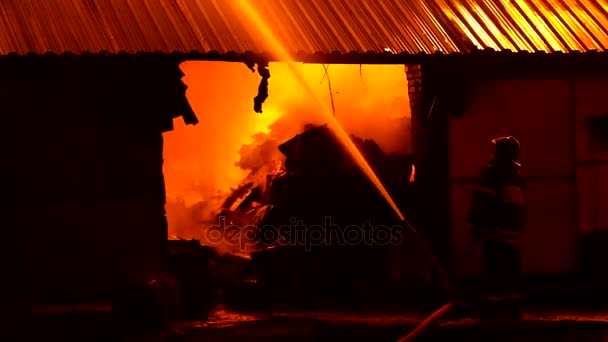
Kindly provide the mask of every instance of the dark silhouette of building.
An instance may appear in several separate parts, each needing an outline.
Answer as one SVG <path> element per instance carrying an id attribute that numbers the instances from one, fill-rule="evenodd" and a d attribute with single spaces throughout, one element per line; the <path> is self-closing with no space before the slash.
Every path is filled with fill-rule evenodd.
<path id="1" fill-rule="evenodd" d="M 262 64 L 283 58 L 269 49 L 268 37 L 233 13 L 227 2 L 184 1 L 184 6 L 146 6 L 143 1 L 114 1 L 107 2 L 75 1 L 30 12 L 25 0 L 2 3 L 7 20 L 0 23 L 0 110 L 3 122 L 0 126 L 0 195 L 3 235 L 0 262 L 4 276 L 4 299 L 66 300 L 83 297 L 106 298 L 117 291 L 141 286 L 163 268 L 166 238 L 162 165 L 162 132 L 170 130 L 172 119 L 182 115 L 190 124 L 196 121 L 185 99 L 179 64 L 187 60 L 227 61 Z M 405 64 L 410 86 L 418 194 L 415 220 L 442 259 L 458 274 L 475 273 L 463 238 L 469 191 L 478 165 L 486 160 L 485 142 L 493 136 L 516 135 L 526 148 L 522 155 L 529 186 L 529 210 L 523 252 L 523 271 L 527 274 L 564 274 L 589 270 L 603 280 L 608 276 L 601 242 L 607 238 L 607 157 L 604 119 L 608 111 L 608 52 L 608 28 L 601 26 L 607 12 L 596 5 L 575 4 L 580 11 L 532 8 L 533 16 L 501 6 L 494 9 L 459 0 L 461 6 L 443 7 L 432 1 L 384 1 L 382 7 L 351 6 L 352 1 L 336 0 L 341 25 L 316 14 L 315 1 L 300 0 L 300 6 L 281 8 L 270 6 L 255 7 L 266 20 L 268 15 L 281 20 L 271 28 L 297 61 L 313 63 Z M 287 12 L 305 9 L 310 19 L 292 22 Z M 566 16 L 581 25 L 567 27 L 569 21 L 549 20 Z M 391 22 L 361 19 L 386 17 L 390 13 Z M 365 14 L 350 12 L 353 7 L 365 9 Z M 540 16 L 538 26 L 528 23 Z M 199 113 L 202 125 L 206 113 Z"/>

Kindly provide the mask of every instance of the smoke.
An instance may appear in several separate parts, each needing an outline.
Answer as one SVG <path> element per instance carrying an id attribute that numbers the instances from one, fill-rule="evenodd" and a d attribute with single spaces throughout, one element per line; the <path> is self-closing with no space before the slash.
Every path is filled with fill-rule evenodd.
<path id="1" fill-rule="evenodd" d="M 323 112 L 319 105 L 307 98 L 301 86 L 293 77 L 286 64 L 270 63 L 269 97 L 264 104 L 262 115 L 253 112 L 253 101 L 260 79 L 258 73 L 252 73 L 244 64 L 216 62 L 184 62 L 181 67 L 185 74 L 183 81 L 188 86 L 187 97 L 200 121 L 199 125 L 186 127 L 180 119 L 175 120 L 175 130 L 164 134 L 164 171 L 167 194 L 167 213 L 170 237 L 195 238 L 204 241 L 205 227 L 212 223 L 229 193 L 245 181 L 263 182 L 267 173 L 284 158 L 277 149 L 278 145 L 299 133 L 309 124 L 325 124 Z M 328 77 L 322 65 L 300 64 L 306 80 L 328 104 L 333 100 L 336 116 L 347 132 L 365 139 L 375 140 L 385 153 L 410 153 L 410 111 L 406 78 L 403 65 L 387 66 L 331 65 L 327 68 L 332 90 L 331 96 L 328 89 Z"/>
<path id="2" fill-rule="evenodd" d="M 366 139 L 375 140 L 386 154 L 411 152 L 411 120 L 407 81 L 404 66 L 398 65 L 330 65 L 328 69 L 333 95 L 336 118 L 348 133 Z M 313 81 L 315 73 L 318 79 L 323 77 L 324 70 L 317 65 L 306 65 L 305 74 Z M 319 92 L 327 101 L 331 101 L 327 83 L 327 76 L 319 86 Z"/>

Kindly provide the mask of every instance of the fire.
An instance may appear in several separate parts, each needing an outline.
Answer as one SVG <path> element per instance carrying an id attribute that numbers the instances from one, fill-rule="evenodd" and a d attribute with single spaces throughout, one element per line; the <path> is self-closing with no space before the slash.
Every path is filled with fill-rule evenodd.
<path id="1" fill-rule="evenodd" d="M 164 170 L 167 193 L 167 213 L 170 237 L 190 239 L 195 238 L 205 242 L 204 230 L 221 209 L 229 193 L 240 185 L 246 177 L 253 182 L 262 183 L 266 174 L 279 174 L 282 169 L 282 156 L 277 149 L 278 145 L 302 131 L 306 124 L 325 124 L 327 119 L 320 104 L 312 101 L 300 81 L 296 79 L 286 63 L 270 63 L 269 98 L 264 104 L 262 114 L 253 113 L 253 101 L 260 79 L 257 73 L 251 73 L 244 64 L 213 62 L 186 62 L 182 66 L 185 76 L 183 80 L 188 86 L 187 98 L 201 121 L 197 126 L 186 126 L 176 119 L 174 131 L 164 134 Z M 410 111 L 406 76 L 403 65 L 364 66 L 354 65 L 339 65 L 297 64 L 307 84 L 328 105 L 333 101 L 336 118 L 348 133 L 367 139 L 374 139 L 385 153 L 410 153 Z M 328 92 L 330 81 L 332 93 Z M 249 174 L 263 168 L 254 175 Z"/>

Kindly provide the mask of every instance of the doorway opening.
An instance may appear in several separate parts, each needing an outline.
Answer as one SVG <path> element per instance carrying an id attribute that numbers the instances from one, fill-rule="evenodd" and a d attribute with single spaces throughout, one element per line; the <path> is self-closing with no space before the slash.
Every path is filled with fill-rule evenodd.
<path id="1" fill-rule="evenodd" d="M 188 61 L 180 65 L 185 75 L 183 80 L 188 87 L 187 98 L 201 122 L 195 126 L 186 126 L 176 119 L 174 131 L 164 133 L 164 170 L 167 198 L 166 210 L 169 227 L 169 239 L 195 239 L 221 253 L 248 254 L 255 244 L 238 243 L 225 236 L 217 236 L 217 231 L 208 229 L 219 224 L 250 226 L 265 215 L 269 200 L 267 196 L 272 180 L 285 172 L 286 152 L 278 147 L 311 128 L 318 128 L 326 124 L 320 104 L 309 97 L 284 63 L 270 63 L 269 95 L 260 114 L 253 112 L 253 99 L 260 80 L 259 76 L 240 63 Z M 411 118 L 406 72 L 404 65 L 341 65 L 297 64 L 307 83 L 325 104 L 348 134 L 354 139 L 358 147 L 367 149 L 366 157 L 376 172 L 382 167 L 382 178 L 393 195 L 408 185 L 413 175 L 412 159 Z M 328 147 L 320 143 L 316 148 L 318 153 L 325 153 Z M 222 224 L 221 218 L 229 220 Z"/>

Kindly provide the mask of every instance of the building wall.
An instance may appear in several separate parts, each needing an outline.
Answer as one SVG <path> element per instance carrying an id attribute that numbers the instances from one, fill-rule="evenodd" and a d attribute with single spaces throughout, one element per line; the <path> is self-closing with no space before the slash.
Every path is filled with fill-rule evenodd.
<path id="1" fill-rule="evenodd" d="M 141 288 L 163 270 L 167 234 L 164 210 L 165 195 L 162 168 L 162 134 L 164 123 L 171 122 L 171 114 L 179 115 L 179 109 L 185 108 L 175 97 L 185 97 L 178 63 L 148 63 L 127 57 L 90 56 L 80 59 L 33 57 L 12 62 L 4 60 L 0 64 L 0 114 L 5 123 L 10 122 L 14 160 L 2 159 L 2 170 L 15 175 L 15 222 L 13 227 L 1 227 L 13 233 L 14 241 L 11 257 L 19 260 L 19 284 L 27 284 L 34 301 L 61 301 L 87 298 L 106 299 L 124 290 Z"/>
<path id="2" fill-rule="evenodd" d="M 608 132 L 604 131 L 598 142 L 589 135 L 590 118 L 608 117 L 608 79 L 596 78 L 578 79 L 575 83 L 576 117 L 575 130 L 576 128 L 577 173 L 579 230 L 583 233 L 591 233 L 601 231 L 608 232 Z"/>
<path id="3" fill-rule="evenodd" d="M 597 226 L 591 229 L 590 218 L 592 211 L 608 212 L 605 189 L 592 200 L 591 189 L 606 183 L 607 171 L 605 167 L 595 169 L 597 179 L 592 179 L 587 166 L 582 166 L 581 161 L 590 159 L 587 147 L 588 137 L 583 122 L 588 115 L 608 114 L 608 102 L 600 100 L 608 96 L 608 78 L 584 79 L 564 79 L 520 79 L 482 82 L 474 89 L 470 104 L 463 118 L 450 118 L 450 170 L 452 205 L 453 239 L 456 269 L 461 275 L 476 274 L 480 268 L 480 250 L 472 246 L 467 237 L 466 215 L 469 208 L 472 186 L 480 168 L 486 164 L 492 155 L 493 146 L 489 139 L 498 136 L 512 135 L 520 140 L 522 147 L 522 171 L 527 180 L 529 188 L 526 195 L 527 205 L 526 235 L 522 247 L 523 271 L 528 274 L 544 274 L 567 273 L 578 270 L 578 240 L 581 231 L 601 229 Z"/>
<path id="4" fill-rule="evenodd" d="M 575 85 L 576 112 L 577 116 L 575 125 L 577 140 L 576 149 L 578 211 L 580 238 L 579 244 L 582 269 L 604 284 L 608 282 L 608 250 L 606 246 L 608 242 L 608 133 L 607 129 L 608 109 L 608 80 L 600 78 L 588 78 L 576 80 Z M 590 125 L 597 129 L 598 123 L 590 123 L 588 119 L 604 117 L 603 128 L 595 138 L 590 137 Z"/>
<path id="5" fill-rule="evenodd" d="M 60 299 L 67 297 L 92 296 L 109 293 L 115 288 L 142 284 L 146 273 L 159 272 L 163 241 L 163 202 L 157 198 L 162 191 L 162 137 L 160 132 L 131 130 L 120 120 L 104 120 L 85 104 L 75 104 L 69 92 L 46 89 L 45 95 L 31 94 L 28 115 L 18 115 L 17 173 L 18 197 L 17 225 L 24 235 L 34 297 Z"/>
<path id="6" fill-rule="evenodd" d="M 435 81 L 438 79 L 435 66 L 421 65 L 409 65 L 407 72 L 412 118 L 412 135 L 415 154 L 415 200 L 413 204 L 413 217 L 410 218 L 423 238 L 428 241 L 433 252 L 447 269 L 452 265 L 450 237 L 450 224 L 449 215 L 437 215 L 450 211 L 448 172 L 448 125 L 444 102 L 436 100 L 435 95 L 439 90 Z M 438 72 L 441 85 L 445 86 L 447 82 L 442 73 Z"/>

